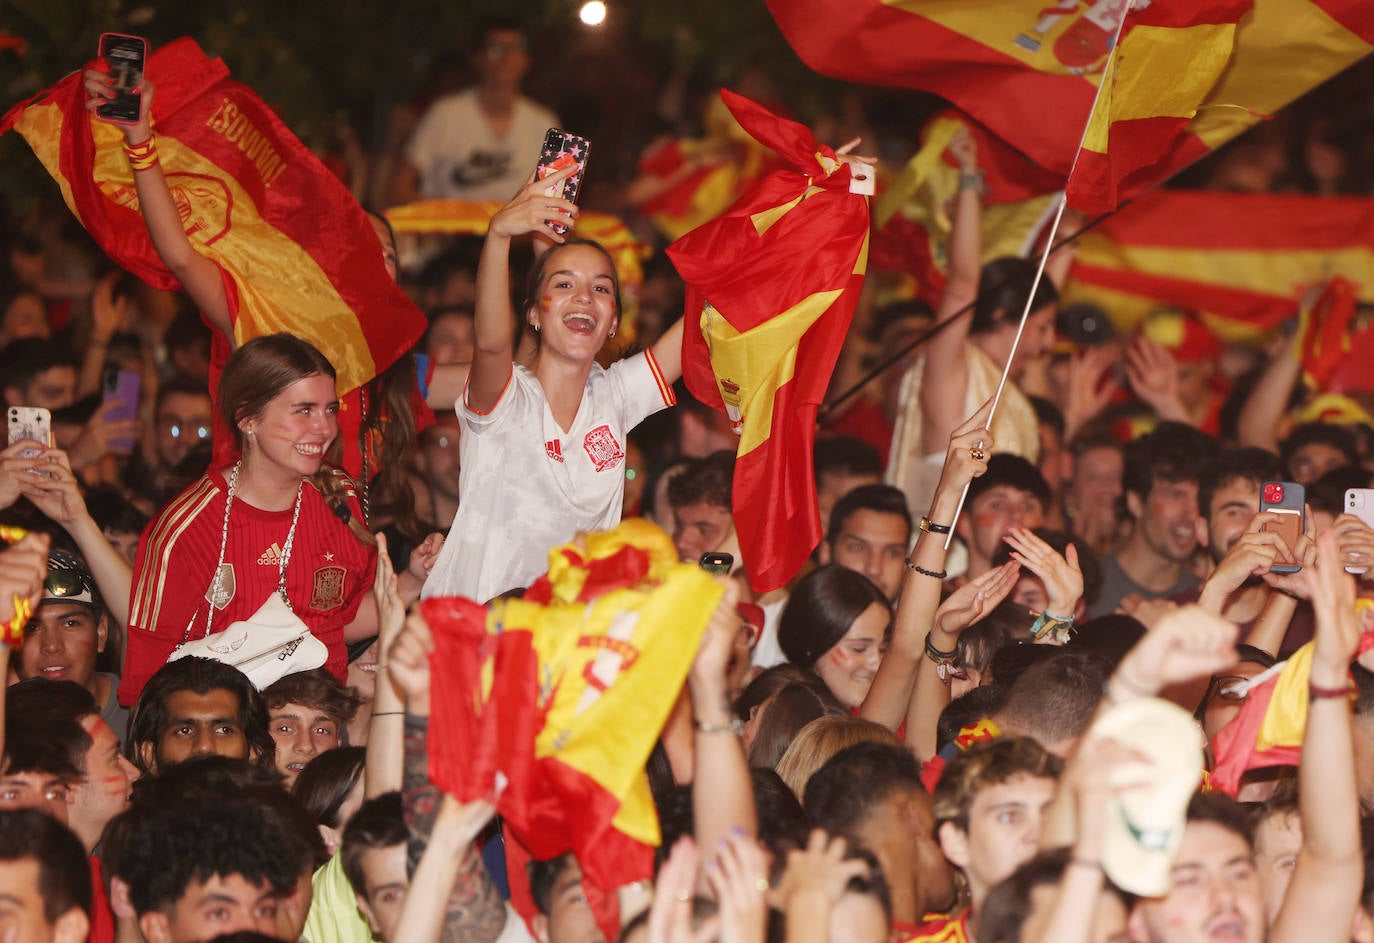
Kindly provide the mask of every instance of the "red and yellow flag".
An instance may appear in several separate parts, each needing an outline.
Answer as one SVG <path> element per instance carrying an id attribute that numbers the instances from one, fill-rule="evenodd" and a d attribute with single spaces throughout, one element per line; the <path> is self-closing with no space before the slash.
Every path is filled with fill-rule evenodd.
<path id="1" fill-rule="evenodd" d="M 793 577 L 822 537 L 812 461 L 817 413 L 854 311 L 867 262 L 869 219 L 868 198 L 850 192 L 851 170 L 829 147 L 819 146 L 806 128 L 726 90 L 722 97 L 744 129 L 787 161 L 789 169 L 772 172 L 723 215 L 670 245 L 667 253 L 688 285 L 685 316 L 689 319 L 683 346 L 684 376 L 690 391 L 702 402 L 729 413 L 741 435 L 733 487 L 733 512 L 746 568 L 755 591 L 766 592 L 782 587 Z"/>
<path id="2" fill-rule="evenodd" d="M 985 188 L 981 218 L 982 250 L 984 262 L 1003 256 L 1025 256 L 1056 207 L 1057 191 L 1063 182 L 965 116 L 951 111 L 935 116 L 922 130 L 922 148 L 891 181 L 875 203 L 872 265 L 875 270 L 908 272 L 916 277 L 922 297 L 934 306 L 943 292 L 948 264 L 947 252 L 952 226 L 950 207 L 958 192 L 959 170 L 947 150 L 956 132 L 964 127 L 974 139 Z"/>
<path id="3" fill-rule="evenodd" d="M 588 883 L 604 892 L 653 875 L 653 849 L 661 838 L 645 772 L 646 761 L 686 678 L 706 626 L 723 593 L 720 585 L 696 565 L 679 563 L 673 542 L 662 530 L 641 519 L 629 519 L 613 530 L 586 535 L 584 545 L 569 543 L 550 552 L 550 571 L 518 600 L 495 601 L 489 609 L 462 598 L 430 598 L 420 608 L 433 633 L 430 774 L 435 784 L 465 802 L 499 795 L 497 807 L 513 837 L 538 861 L 573 852 Z"/>
<path id="4" fill-rule="evenodd" d="M 145 72 L 158 88 L 152 107 L 162 167 L 194 248 L 220 265 L 238 299 L 237 340 L 285 330 L 312 341 L 335 365 L 341 394 L 361 386 L 407 351 L 425 330 L 424 316 L 387 275 L 368 218 L 348 191 L 249 88 L 231 79 L 222 60 L 208 58 L 191 38 L 181 38 L 152 53 Z M 158 289 L 177 290 L 181 285 L 157 256 L 138 208 L 137 194 L 119 127 L 93 118 L 87 109 L 79 70 L 40 94 L 11 108 L 0 122 L 0 132 L 18 130 L 57 183 L 68 206 L 113 261 Z"/>
<path id="5" fill-rule="evenodd" d="M 1066 186 L 1068 205 L 1094 215 L 1115 210 L 1122 195 L 1140 192 L 1159 180 L 1155 167 L 1176 143 L 1184 141 L 1188 128 L 1229 64 L 1235 46 L 1238 21 L 1249 12 L 1255 0 L 1158 0 L 1147 5 L 1139 5 L 1127 13 L 1121 38 L 1110 59 L 1082 143 Z"/>
<path id="6" fill-rule="evenodd" d="M 1044 167 L 1067 179 L 1087 122 L 1125 0 L 1004 0 L 992 6 L 957 0 L 767 0 L 771 11 L 800 58 L 822 73 L 847 80 L 922 89 L 942 96 Z M 1095 157 L 1082 170 L 1108 195 L 1111 180 L 1119 199 L 1145 191 L 1369 53 L 1374 46 L 1374 6 L 1365 0 L 1259 0 L 1238 19 L 1230 59 L 1218 79 L 1214 71 L 1237 5 L 1225 0 L 1154 0 L 1132 11 L 1123 35 L 1122 51 L 1132 50 L 1131 33 L 1141 26 L 1173 31 L 1164 47 L 1154 49 L 1138 79 L 1118 74 L 1100 123 L 1089 136 L 1091 150 L 1102 155 L 1110 142 L 1113 163 L 1108 171 Z M 1190 50 L 1205 51 L 1207 69 L 1196 71 Z M 1150 87 L 1158 69 L 1168 69 L 1163 90 Z"/>
<path id="7" fill-rule="evenodd" d="M 573 234 L 599 242 L 611 255 L 621 286 L 621 324 L 617 332 L 620 349 L 627 349 L 635 337 L 635 322 L 644 280 L 643 264 L 653 253 L 652 248 L 637 237 L 620 218 L 609 214 L 586 212 L 579 215 Z M 491 218 L 504 205 L 499 201 L 481 201 L 454 199 L 435 199 L 418 201 L 388 210 L 385 214 L 398 236 L 408 233 L 420 235 L 485 235 Z"/>
<path id="8" fill-rule="evenodd" d="M 1309 287 L 1339 275 L 1349 282 L 1357 301 L 1374 304 L 1374 199 L 1184 191 L 1157 191 L 1135 200 L 1081 237 L 1063 303 L 1091 302 L 1106 310 L 1121 329 L 1132 328 L 1157 306 L 1169 305 L 1200 311 L 1214 332 L 1228 340 L 1256 340 L 1296 313 L 1299 300 Z"/>

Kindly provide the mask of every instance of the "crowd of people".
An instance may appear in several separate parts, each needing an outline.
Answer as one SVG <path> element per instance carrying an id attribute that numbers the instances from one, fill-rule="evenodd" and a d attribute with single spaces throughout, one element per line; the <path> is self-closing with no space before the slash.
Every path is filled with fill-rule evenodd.
<path id="1" fill-rule="evenodd" d="M 1374 604 L 1374 406 L 1358 391 L 1337 399 L 1304 382 L 1301 330 L 1254 349 L 1223 343 L 1198 312 L 1163 306 L 1132 330 L 1085 332 L 1057 303 L 1074 261 L 1072 245 L 1051 255 L 1043 281 L 1026 258 L 982 260 L 978 147 L 962 133 L 949 146 L 960 171 L 942 300 L 934 307 L 865 290 L 831 387 L 839 393 L 923 331 L 939 329 L 823 419 L 813 461 L 822 543 L 783 589 L 753 592 L 732 500 L 738 440 L 729 416 L 701 405 L 683 388 L 681 294 L 670 267 L 652 263 L 631 324 L 615 256 L 575 232 L 580 206 L 551 192 L 575 167 L 536 182 L 531 172 L 552 113 L 519 94 L 530 57 L 519 25 L 498 21 L 474 32 L 476 85 L 433 102 L 379 188 L 395 204 L 422 196 L 503 200 L 483 236 L 398 244 L 385 215 L 369 212 L 376 256 L 429 317 L 418 345 L 362 388 L 339 395 L 335 366 L 307 336 L 241 336 L 237 296 L 218 264 L 193 247 L 158 159 L 146 76 L 141 120 L 120 128 L 148 235 L 185 292 L 157 293 L 106 264 L 57 211 L 8 222 L 0 268 L 0 391 L 7 409 L 45 409 L 51 434 L 13 434 L 0 456 L 0 668 L 6 675 L 0 760 L 0 940 L 568 943 L 1025 943 L 1374 941 Z M 724 591 L 645 769 L 662 835 L 654 879 L 620 888 L 587 887 L 576 855 L 527 861 L 488 801 L 459 802 L 431 782 L 428 745 L 434 639 L 416 601 L 458 595 L 481 603 L 519 596 L 548 569 L 550 549 L 639 516 L 669 532 L 681 562 L 718 565 Z M 1248 719 L 1280 662 L 1303 666 L 1290 713 L 1301 747 L 1250 762 L 1267 748 L 1224 734 Z M 92 109 L 114 93 L 103 65 L 82 75 Z M 1231 787 L 1211 775 L 1240 740 L 1243 773 Z M 137 405 L 106 392 L 116 371 L 140 377 Z M 673 182 L 635 180 L 641 204 Z M 1295 325 L 1315 301 L 1316 289 L 1292 300 Z"/>

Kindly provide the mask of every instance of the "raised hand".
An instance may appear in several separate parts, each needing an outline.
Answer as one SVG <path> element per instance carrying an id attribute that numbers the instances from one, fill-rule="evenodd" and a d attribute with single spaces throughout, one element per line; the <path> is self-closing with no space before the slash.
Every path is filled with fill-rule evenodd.
<path id="1" fill-rule="evenodd" d="M 0 553 L 0 648 L 4 647 L 4 624 L 13 619 L 20 600 L 26 600 L 31 612 L 39 601 L 47 575 L 47 563 L 50 544 L 49 535 L 40 533 L 29 533 Z"/>
<path id="2" fill-rule="evenodd" d="M 89 97 L 86 103 L 87 110 L 93 113 L 97 107 L 115 97 L 114 78 L 108 73 L 108 66 L 100 59 L 94 68 L 86 69 L 83 73 L 83 84 Z M 154 94 L 154 87 L 145 73 L 140 81 L 139 89 L 141 100 L 140 118 L 136 124 L 122 127 L 126 141 L 131 144 L 141 144 L 151 136 L 151 105 Z"/>
<path id="3" fill-rule="evenodd" d="M 562 198 L 548 195 L 549 188 L 558 185 L 577 171 L 577 166 L 573 165 L 562 169 L 542 179 L 536 180 L 533 172 L 516 196 L 498 211 L 489 223 L 489 233 L 507 238 L 533 233 L 557 243 L 562 243 L 567 238 L 550 229 L 549 222 L 558 222 L 571 226 L 578 216 L 577 204 Z"/>
<path id="4" fill-rule="evenodd" d="M 1084 581 L 1076 548 L 1071 542 L 1067 547 L 1063 556 L 1027 528 L 1013 528 L 1003 539 L 1013 548 L 1011 558 L 1040 578 L 1045 585 L 1047 596 L 1046 615 L 1066 620 L 1075 617 L 1077 606 L 1083 595 Z"/>
<path id="5" fill-rule="evenodd" d="M 38 457 L 29 461 L 29 468 L 18 473 L 19 492 L 26 497 L 48 518 L 68 529 L 75 523 L 88 515 L 88 509 L 67 455 L 60 449 L 47 449 Z"/>
<path id="6" fill-rule="evenodd" d="M 1009 595 L 1015 587 L 1020 571 L 1020 564 L 1014 560 L 990 570 L 959 587 L 941 604 L 934 617 L 933 626 L 936 630 L 954 637 L 989 613 Z"/>
<path id="7" fill-rule="evenodd" d="M 954 133 L 947 148 L 950 155 L 954 157 L 962 173 L 975 173 L 979 169 L 977 142 L 966 126 L 960 126 Z"/>
<path id="8" fill-rule="evenodd" d="M 850 880 L 869 874 L 869 866 L 863 859 L 847 858 L 847 843 L 842 836 L 831 837 L 821 829 L 812 830 L 806 849 L 788 852 L 786 868 L 777 888 L 777 904 L 785 909 L 795 900 L 825 900 L 833 907 L 843 895 Z"/>
<path id="9" fill-rule="evenodd" d="M 1163 419 L 1185 422 L 1190 420 L 1180 396 L 1176 362 L 1167 349 L 1143 336 L 1138 336 L 1127 350 L 1127 376 L 1133 391 Z"/>
<path id="10" fill-rule="evenodd" d="M 1264 510 L 1254 515 L 1246 529 L 1230 548 L 1209 577 L 1201 593 L 1200 601 L 1214 611 L 1219 612 L 1226 596 L 1238 589 L 1249 577 L 1263 575 L 1276 563 L 1292 564 L 1298 559 L 1277 532 L 1261 530 L 1265 525 L 1279 523 L 1281 516 Z"/>
<path id="11" fill-rule="evenodd" d="M 1109 404 L 1120 388 L 1111 371 L 1118 360 L 1116 351 L 1108 347 L 1096 347 L 1087 349 L 1072 357 L 1069 364 L 1067 405 L 1065 411 L 1065 441 L 1070 440 Z"/>
<path id="12" fill-rule="evenodd" d="M 405 608 L 400 597 L 397 578 L 388 553 L 385 534 L 379 533 L 375 535 L 377 543 L 377 563 L 375 572 L 373 590 L 378 612 L 378 628 L 380 651 L 386 651 L 403 628 L 405 616 Z"/>
<path id="13" fill-rule="evenodd" d="M 692 927 L 692 898 L 701 857 L 694 842 L 690 837 L 682 837 L 674 846 L 667 860 L 660 869 L 655 884 L 653 902 L 649 912 L 647 927 L 649 943 L 707 943 L 714 938 L 719 926 L 719 918 L 715 917 L 703 922 L 695 931 Z"/>
<path id="14" fill-rule="evenodd" d="M 1336 687 L 1346 684 L 1350 662 L 1355 658 L 1362 629 L 1355 608 L 1356 591 L 1354 577 L 1344 572 L 1338 537 L 1331 528 L 1318 537 L 1316 566 L 1303 570 L 1316 619 L 1312 671 L 1312 684 L 1326 687 Z"/>
<path id="15" fill-rule="evenodd" d="M 430 666 L 429 659 L 434 649 L 433 636 L 427 623 L 418 610 L 411 613 L 385 655 L 389 675 L 393 684 L 405 696 L 408 714 L 428 717 L 430 705 Z"/>
<path id="16" fill-rule="evenodd" d="M 723 839 L 715 855 L 705 867 L 705 878 L 719 905 L 721 943 L 764 943 L 768 912 L 766 897 L 768 887 L 768 861 L 758 843 L 747 836 L 732 834 Z"/>
<path id="17" fill-rule="evenodd" d="M 1238 655 L 1235 648 L 1239 630 L 1237 626 L 1196 606 L 1180 608 L 1160 618 L 1122 660 L 1112 678 L 1113 691 L 1116 696 L 1152 697 L 1171 684 L 1181 684 L 1211 675 L 1234 663 Z"/>

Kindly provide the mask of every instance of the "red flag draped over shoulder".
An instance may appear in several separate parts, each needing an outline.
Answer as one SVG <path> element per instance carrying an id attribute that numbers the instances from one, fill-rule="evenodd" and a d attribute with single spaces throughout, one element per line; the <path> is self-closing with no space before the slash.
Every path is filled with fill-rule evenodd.
<path id="1" fill-rule="evenodd" d="M 1068 178 L 1126 0 L 1002 0 L 992 5 L 958 0 L 766 0 L 793 49 L 816 71 L 847 80 L 922 89 L 941 95 L 1042 166 Z M 1141 26 L 1161 31 L 1153 37 L 1143 30 L 1137 40 L 1164 40 L 1132 60 L 1148 66 L 1133 79 L 1118 73 L 1088 149 L 1104 157 L 1111 142 L 1109 170 L 1091 156 L 1083 171 L 1095 181 L 1095 195 L 1111 199 L 1130 197 L 1160 182 L 1369 53 L 1374 46 L 1374 5 L 1365 0 L 1153 0 L 1147 5 L 1137 0 L 1123 31 L 1122 50 L 1131 50 L 1131 34 Z M 1230 59 L 1217 75 L 1218 57 L 1229 43 L 1228 24 L 1235 25 Z M 1167 85 L 1160 89 L 1151 85 L 1160 70 Z"/>
<path id="2" fill-rule="evenodd" d="M 336 366 L 341 394 L 362 385 L 408 350 L 425 329 L 424 316 L 387 275 L 367 215 L 335 176 L 297 139 L 250 88 L 231 79 L 222 60 L 208 58 L 192 39 L 181 38 L 152 53 L 145 72 L 158 89 L 152 107 L 162 168 L 194 248 L 221 266 L 239 305 L 234 334 L 240 340 L 283 330 L 311 340 Z M 157 288 L 175 290 L 181 286 L 157 256 L 141 215 L 120 129 L 87 113 L 79 71 L 8 112 L 0 122 L 0 132 L 17 129 L 58 184 L 68 206 L 113 261 Z"/>
<path id="3" fill-rule="evenodd" d="M 687 284 L 683 354 L 684 377 L 691 392 L 702 402 L 729 413 L 741 435 L 733 487 L 733 515 L 751 584 L 759 593 L 778 589 L 794 576 L 822 537 L 812 462 L 816 415 L 854 312 L 867 261 L 869 214 L 867 198 L 850 192 L 851 172 L 830 148 L 818 146 L 809 130 L 727 90 L 722 97 L 744 129 L 787 161 L 791 169 L 772 172 L 722 216 L 682 237 L 667 252 Z"/>
<path id="4" fill-rule="evenodd" d="M 434 638 L 429 746 L 431 779 L 463 802 L 499 795 L 496 805 L 512 837 L 537 861 L 573 852 L 598 900 L 622 885 L 653 877 L 653 849 L 661 838 L 645 771 L 647 759 L 683 684 L 722 588 L 696 565 L 679 563 L 673 542 L 662 530 L 641 519 L 630 519 L 610 531 L 587 534 L 584 546 L 569 544 L 550 552 L 550 571 L 518 600 L 496 601 L 489 609 L 462 598 L 430 598 L 420 605 Z M 614 909 L 597 908 L 598 918 L 614 939 Z"/>

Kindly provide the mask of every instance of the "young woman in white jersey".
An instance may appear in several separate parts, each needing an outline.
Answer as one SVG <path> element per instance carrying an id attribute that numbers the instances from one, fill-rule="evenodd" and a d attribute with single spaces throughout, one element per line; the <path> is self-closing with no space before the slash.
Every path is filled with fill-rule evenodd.
<path id="1" fill-rule="evenodd" d="M 545 193 L 573 171 L 571 167 L 537 183 L 532 181 L 492 218 L 477 272 L 476 349 L 466 388 L 455 406 L 462 424 L 459 510 L 423 595 L 460 595 L 482 601 L 530 583 L 547 569 L 548 551 L 583 531 L 611 528 L 621 519 L 627 433 L 642 419 L 674 402 L 671 386 L 681 375 L 682 322 L 677 323 L 652 348 L 602 369 L 595 357 L 619 326 L 619 283 L 610 255 L 599 244 L 553 232 L 550 221 L 570 225 L 578 214 L 575 204 Z M 539 347 L 528 368 L 515 362 L 509 255 L 512 239 L 531 233 L 555 243 L 534 262 L 519 316 L 535 333 Z"/>

